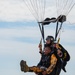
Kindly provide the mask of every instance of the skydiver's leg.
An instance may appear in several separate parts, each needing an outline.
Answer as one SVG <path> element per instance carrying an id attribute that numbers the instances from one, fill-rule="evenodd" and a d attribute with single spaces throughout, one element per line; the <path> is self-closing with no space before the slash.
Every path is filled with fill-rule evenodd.
<path id="1" fill-rule="evenodd" d="M 21 70 L 22 71 L 26 72 L 29 71 L 29 68 L 27 64 L 26 65 L 26 61 L 22 60 L 21 60 L 20 64 Z"/>
<path id="2" fill-rule="evenodd" d="M 29 67 L 26 63 L 26 61 L 22 60 L 20 63 L 21 71 L 28 72 L 33 72 L 38 73 L 43 71 L 38 67 L 36 66 Z"/>

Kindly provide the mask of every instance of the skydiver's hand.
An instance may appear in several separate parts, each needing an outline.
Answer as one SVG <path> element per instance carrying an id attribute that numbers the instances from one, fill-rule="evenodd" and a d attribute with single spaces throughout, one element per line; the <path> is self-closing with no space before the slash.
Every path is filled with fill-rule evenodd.
<path id="1" fill-rule="evenodd" d="M 42 44 L 40 42 L 39 46 L 38 46 L 40 51 L 39 52 L 41 55 L 42 53 Z"/>
<path id="2" fill-rule="evenodd" d="M 42 44 L 39 44 L 38 48 L 39 46 L 39 49 L 42 49 Z"/>
<path id="3" fill-rule="evenodd" d="M 40 45 L 38 46 L 41 53 L 42 51 L 42 44 L 38 44 Z"/>

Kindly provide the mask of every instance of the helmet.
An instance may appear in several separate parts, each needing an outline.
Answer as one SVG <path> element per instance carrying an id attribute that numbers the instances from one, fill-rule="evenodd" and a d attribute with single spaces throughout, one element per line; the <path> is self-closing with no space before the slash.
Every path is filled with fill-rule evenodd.
<path id="1" fill-rule="evenodd" d="M 46 40 L 51 40 L 49 41 L 54 42 L 54 37 L 52 36 L 47 36 Z"/>

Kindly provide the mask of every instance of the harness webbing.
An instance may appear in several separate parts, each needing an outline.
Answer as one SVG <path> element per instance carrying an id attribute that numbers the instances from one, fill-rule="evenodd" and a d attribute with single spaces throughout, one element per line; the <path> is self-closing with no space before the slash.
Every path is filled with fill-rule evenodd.
<path id="1" fill-rule="evenodd" d="M 55 42 L 56 40 L 58 35 L 62 27 L 63 22 L 61 22 L 60 27 L 58 27 L 59 23 L 57 22 L 56 28 L 55 37 Z"/>
<path id="2" fill-rule="evenodd" d="M 44 33 L 44 25 L 43 25 L 39 23 L 38 23 L 40 31 L 42 36 L 43 42 L 45 45 Z"/>

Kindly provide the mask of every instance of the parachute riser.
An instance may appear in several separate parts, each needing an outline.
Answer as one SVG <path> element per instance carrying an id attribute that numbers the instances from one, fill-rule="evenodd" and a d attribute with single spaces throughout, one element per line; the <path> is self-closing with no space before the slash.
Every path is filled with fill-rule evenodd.
<path id="1" fill-rule="evenodd" d="M 66 16 L 65 15 L 62 15 L 58 16 L 56 24 L 56 28 L 55 37 L 55 42 L 57 39 L 57 37 L 62 27 L 63 22 L 67 21 L 66 20 Z M 59 27 L 59 21 L 61 23 Z"/>
<path id="2" fill-rule="evenodd" d="M 51 22 L 55 23 L 56 21 L 56 25 L 55 38 L 55 42 L 57 39 L 57 37 L 62 27 L 63 22 L 67 21 L 66 20 L 66 16 L 65 15 L 61 15 L 56 18 L 58 19 L 54 18 L 49 19 L 51 18 L 46 18 L 44 21 L 40 22 L 38 22 L 38 23 L 42 37 L 44 45 L 45 44 L 44 33 L 44 27 L 45 25 L 50 23 Z M 59 24 L 60 23 L 62 24 Z"/>
<path id="3" fill-rule="evenodd" d="M 63 22 L 62 21 L 59 28 L 59 22 L 57 21 L 56 27 L 55 38 L 55 42 L 57 39 L 57 37 L 62 27 Z"/>
<path id="4" fill-rule="evenodd" d="M 43 24 L 38 22 L 39 28 L 42 36 L 43 42 L 45 45 L 44 33 L 44 25 L 41 25 Z"/>

